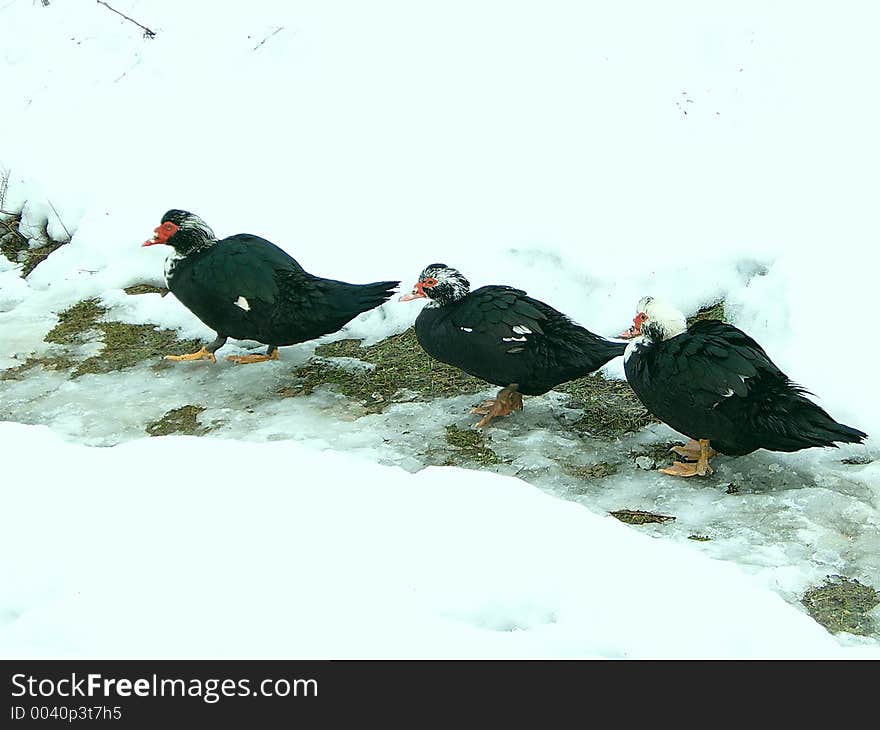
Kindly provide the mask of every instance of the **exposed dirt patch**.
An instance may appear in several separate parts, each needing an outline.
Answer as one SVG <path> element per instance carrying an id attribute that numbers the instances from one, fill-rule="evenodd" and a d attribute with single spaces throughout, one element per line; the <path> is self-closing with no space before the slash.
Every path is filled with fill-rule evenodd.
<path id="1" fill-rule="evenodd" d="M 22 264 L 21 277 L 26 277 L 43 261 L 52 253 L 68 241 L 55 241 L 48 235 L 47 222 L 37 230 L 23 230 L 21 215 L 0 221 L 0 252 L 11 261 Z"/>
<path id="2" fill-rule="evenodd" d="M 612 439 L 638 430 L 651 423 L 658 422 L 645 409 L 626 381 L 605 379 L 600 373 L 595 373 L 558 386 L 554 390 L 570 395 L 570 407 L 582 409 L 584 416 L 570 427 L 574 430 L 588 433 L 596 438 Z"/>
<path id="3" fill-rule="evenodd" d="M 687 324 L 689 328 L 694 322 L 702 320 L 717 320 L 726 322 L 725 304 L 723 300 L 701 308 L 693 315 L 687 319 Z"/>
<path id="4" fill-rule="evenodd" d="M 28 371 L 36 367 L 40 367 L 48 371 L 56 371 L 67 370 L 74 367 L 77 363 L 77 359 L 64 355 L 48 356 L 39 358 L 35 357 L 30 357 L 21 365 L 15 367 L 0 371 L 0 380 L 19 380 L 25 377 Z"/>
<path id="5" fill-rule="evenodd" d="M 197 340 L 180 340 L 175 332 L 158 328 L 148 324 L 133 324 L 102 320 L 108 311 L 95 298 L 81 301 L 58 314 L 58 324 L 43 338 L 47 342 L 67 347 L 79 345 L 100 339 L 104 345 L 103 350 L 96 355 L 83 359 L 76 358 L 68 352 L 54 353 L 46 357 L 30 358 L 22 365 L 5 372 L 4 379 L 17 379 L 26 371 L 37 366 L 50 370 L 72 369 L 71 378 L 86 374 L 103 373 L 129 368 L 143 361 L 158 358 L 167 353 L 182 349 L 197 351 L 202 344 Z"/>
<path id="6" fill-rule="evenodd" d="M 165 297 L 169 290 L 167 288 L 144 283 L 140 283 L 124 288 L 125 293 L 131 295 L 139 295 L 153 293 L 157 293 Z"/>
<path id="7" fill-rule="evenodd" d="M 801 600 L 811 617 L 832 633 L 845 632 L 861 635 L 870 635 L 877 629 L 875 620 L 867 614 L 880 602 L 880 595 L 875 589 L 856 580 L 835 575 L 826 577 L 825 584 L 812 588 L 805 593 Z"/>
<path id="8" fill-rule="evenodd" d="M 388 338 L 374 345 L 362 348 L 360 340 L 343 340 L 321 345 L 316 350 L 317 359 L 292 372 L 297 381 L 279 391 L 284 396 L 308 395 L 317 387 L 328 384 L 336 391 L 360 401 L 369 413 L 379 412 L 392 403 L 420 399 L 438 398 L 477 392 L 487 389 L 487 384 L 452 367 L 436 361 L 423 351 L 416 340 L 414 330 L 410 328 L 403 333 Z M 371 364 L 374 368 L 351 368 L 340 365 L 326 358 L 352 358 Z"/>
<path id="9" fill-rule="evenodd" d="M 163 436 L 171 434 L 202 435 L 212 430 L 212 426 L 205 426 L 198 421 L 198 415 L 205 410 L 204 406 L 186 405 L 166 412 L 159 420 L 150 423 L 144 428 L 150 436 Z"/>
<path id="10" fill-rule="evenodd" d="M 480 431 L 473 429 L 461 429 L 454 425 L 448 425 L 446 429 L 446 442 L 455 449 L 454 457 L 446 461 L 443 465 L 459 465 L 462 459 L 466 461 L 486 465 L 498 464 L 505 462 L 493 450 L 486 445 L 487 437 Z"/>
<path id="11" fill-rule="evenodd" d="M 701 534 L 692 534 L 688 535 L 687 539 L 695 541 L 703 542 L 712 540 L 709 536 Z"/>
<path id="12" fill-rule="evenodd" d="M 674 516 L 658 514 L 640 510 L 622 509 L 608 512 L 613 516 L 619 520 L 628 524 L 640 525 L 651 523 L 664 523 L 676 520 Z"/>
<path id="13" fill-rule="evenodd" d="M 845 458 L 841 460 L 841 463 L 847 465 L 866 465 L 874 462 L 874 458 L 866 455 L 860 455 L 858 456 Z"/>
<path id="14" fill-rule="evenodd" d="M 175 331 L 160 329 L 148 324 L 131 324 L 114 321 L 96 323 L 103 335 L 104 349 L 98 354 L 83 361 L 72 374 L 76 377 L 85 374 L 110 372 L 130 368 L 143 361 L 157 359 L 173 351 L 184 350 L 191 352 L 197 351 L 203 344 L 198 340 L 179 340 Z"/>
<path id="15" fill-rule="evenodd" d="M 584 465 L 566 465 L 564 468 L 566 473 L 579 479 L 585 480 L 600 479 L 617 473 L 619 468 L 619 464 L 607 462 L 601 462 L 597 463 Z"/>
<path id="16" fill-rule="evenodd" d="M 14 262 L 19 260 L 19 255 L 29 248 L 28 238 L 23 235 L 19 230 L 21 220 L 20 216 L 0 221 L 0 252 L 8 259 Z"/>
<path id="17" fill-rule="evenodd" d="M 58 314 L 58 324 L 43 338 L 46 342 L 65 345 L 81 344 L 86 341 L 85 334 L 98 328 L 98 320 L 106 314 L 107 310 L 99 304 L 99 299 L 87 299 L 79 302 Z"/>

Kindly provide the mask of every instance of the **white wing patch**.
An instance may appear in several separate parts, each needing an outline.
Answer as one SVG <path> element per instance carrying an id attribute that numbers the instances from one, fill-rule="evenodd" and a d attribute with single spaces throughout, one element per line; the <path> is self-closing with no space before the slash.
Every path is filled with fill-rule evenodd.
<path id="1" fill-rule="evenodd" d="M 521 337 L 503 337 L 502 340 L 506 342 L 526 342 L 527 338 L 525 336 Z"/>
<path id="2" fill-rule="evenodd" d="M 468 333 L 473 332 L 473 328 L 461 326 L 460 329 L 462 331 Z"/>
<path id="3" fill-rule="evenodd" d="M 522 335 L 532 334 L 532 330 L 527 327 L 523 325 L 517 325 L 512 328 L 513 332 L 517 334 Z"/>
<path id="4" fill-rule="evenodd" d="M 245 297 L 241 296 L 233 303 L 244 311 L 250 311 L 251 308 L 249 303 Z"/>

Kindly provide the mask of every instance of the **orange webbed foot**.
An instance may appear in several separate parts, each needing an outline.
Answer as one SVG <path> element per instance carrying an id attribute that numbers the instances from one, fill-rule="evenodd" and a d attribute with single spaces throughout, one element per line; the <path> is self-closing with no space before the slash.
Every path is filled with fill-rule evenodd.
<path id="1" fill-rule="evenodd" d="M 228 356 L 227 360 L 231 361 L 237 364 L 248 364 L 280 359 L 278 349 L 274 349 L 270 354 L 252 354 L 240 356 Z"/>
<path id="2" fill-rule="evenodd" d="M 703 476 L 707 475 L 715 472 L 708 464 L 701 470 L 697 463 L 691 462 L 686 463 L 682 462 L 675 462 L 668 468 L 659 469 L 660 472 L 669 475 L 683 477 Z"/>
<path id="3" fill-rule="evenodd" d="M 216 357 L 213 352 L 208 351 L 204 346 L 198 352 L 184 355 L 168 355 L 164 356 L 164 360 L 177 361 L 208 360 L 216 364 Z"/>
<path id="4" fill-rule="evenodd" d="M 717 453 L 710 445 L 709 439 L 701 439 L 697 441 L 692 441 L 683 447 L 674 447 L 670 450 L 688 458 L 692 456 L 696 460 L 688 463 L 680 462 L 675 462 L 669 467 L 658 470 L 667 475 L 683 477 L 704 476 L 715 473 L 709 463 L 709 459 Z M 691 443 L 695 444 L 698 448 L 691 447 Z"/>
<path id="5" fill-rule="evenodd" d="M 701 452 L 700 442 L 694 439 L 690 439 L 687 444 L 672 447 L 669 451 L 679 455 L 686 461 L 696 461 L 699 459 Z M 714 448 L 708 447 L 708 458 L 714 457 L 717 453 Z"/>
<path id="6" fill-rule="evenodd" d="M 485 416 L 479 422 L 475 424 L 475 428 L 483 428 L 489 424 L 494 418 L 508 415 L 515 410 L 522 410 L 523 406 L 522 395 L 512 387 L 501 389 L 495 399 L 486 401 L 482 406 L 473 409 L 472 413 L 479 414 Z"/>

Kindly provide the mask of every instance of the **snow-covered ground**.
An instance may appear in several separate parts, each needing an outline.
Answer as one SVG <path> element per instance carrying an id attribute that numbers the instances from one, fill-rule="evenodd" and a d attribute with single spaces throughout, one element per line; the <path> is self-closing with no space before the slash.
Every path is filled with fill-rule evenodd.
<path id="1" fill-rule="evenodd" d="M 880 350 L 875 332 L 880 104 L 871 91 L 880 54 L 872 34 L 880 13 L 867 1 L 825 11 L 800 3 L 738 3 L 724 11 L 697 3 L 353 3 L 117 1 L 113 6 L 157 32 L 155 39 L 95 2 L 8 0 L 0 6 L 0 70 L 5 96 L 0 122 L 0 209 L 24 214 L 22 229 L 74 236 L 24 279 L 18 265 L 0 256 L 0 369 L 55 352 L 43 338 L 70 304 L 98 297 L 111 319 L 177 329 L 183 338 L 212 336 L 173 296 L 125 294 L 124 286 L 161 282 L 164 251 L 140 248 L 168 207 L 193 209 L 221 236 L 247 230 L 277 242 L 314 273 L 352 281 L 399 278 L 409 287 L 425 264 L 441 260 L 460 268 L 474 283 L 516 284 L 606 335 L 629 326 L 637 299 L 650 292 L 691 311 L 724 297 L 728 317 L 755 337 L 792 378 L 808 387 L 838 420 L 880 434 L 880 393 L 872 383 Z M 491 447 L 503 460 L 488 473 L 430 466 L 450 423 L 465 429 L 473 396 L 396 404 L 373 416 L 325 389 L 301 398 L 278 398 L 278 387 L 315 349 L 305 344 L 282 350 L 282 362 L 243 367 L 186 363 L 75 377 L 38 368 L 0 385 L 3 455 L 0 650 L 4 655 L 573 656 L 860 656 L 880 651 L 880 637 L 831 636 L 805 615 L 798 597 L 832 573 L 880 587 L 880 452 L 873 438 L 864 446 L 718 460 L 718 478 L 694 484 L 636 468 L 629 452 L 675 435 L 660 425 L 616 441 L 595 440 L 566 429 L 568 411 L 558 393 L 527 401 L 526 410 L 492 427 Z M 344 334 L 374 342 L 408 327 L 418 305 L 391 302 L 353 322 Z M 202 404 L 201 422 L 217 426 L 206 437 L 144 439 L 144 427 L 174 407 Z M 629 528 L 604 514 L 622 507 L 676 515 L 673 523 Z M 615 464 L 610 476 L 584 481 L 562 465 Z M 844 456 L 875 461 L 845 466 Z M 605 374 L 622 377 L 619 360 Z"/>
<path id="2" fill-rule="evenodd" d="M 18 454 L 47 448 L 53 455 L 36 481 L 31 468 L 15 460 L 9 472 L 18 488 L 5 491 L 1 560 L 4 582 L 2 646 L 5 654 L 82 654 L 108 656 L 486 657 L 579 656 L 589 657 L 846 656 L 843 648 L 817 624 L 753 582 L 731 563 L 709 560 L 692 549 L 643 536 L 613 519 L 546 495 L 518 480 L 448 467 L 426 469 L 417 476 L 346 454 L 329 455 L 289 441 L 261 444 L 182 437 L 136 441 L 108 450 L 67 444 L 45 428 L 0 424 L 0 439 Z M 853 656 L 877 656 L 868 647 L 851 647 Z M 90 476 L 71 487 L 70 471 Z"/>

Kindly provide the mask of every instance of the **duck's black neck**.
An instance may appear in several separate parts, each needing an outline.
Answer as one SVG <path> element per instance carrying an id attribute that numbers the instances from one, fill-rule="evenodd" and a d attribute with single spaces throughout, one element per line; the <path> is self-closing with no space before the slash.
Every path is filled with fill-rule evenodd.
<path id="1" fill-rule="evenodd" d="M 430 291 L 430 300 L 437 306 L 447 306 L 461 301 L 470 294 L 469 284 L 465 278 L 462 277 L 458 278 L 449 278 L 441 281 L 434 287 Z"/>
<path id="2" fill-rule="evenodd" d="M 178 255 L 185 256 L 205 250 L 216 244 L 217 240 L 213 233 L 198 227 L 193 228 L 182 228 L 175 234 L 174 238 L 173 247 Z"/>

